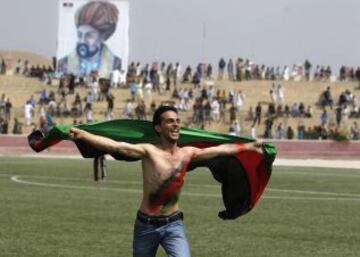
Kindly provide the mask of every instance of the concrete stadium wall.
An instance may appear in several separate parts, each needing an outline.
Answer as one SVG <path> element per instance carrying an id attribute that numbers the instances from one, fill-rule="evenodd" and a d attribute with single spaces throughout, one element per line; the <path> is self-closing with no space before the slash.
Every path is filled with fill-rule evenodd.
<path id="1" fill-rule="evenodd" d="M 14 155 L 28 153 L 35 153 L 28 144 L 27 137 L 23 135 L 0 135 L 0 154 L 7 155 Z M 43 153 L 56 154 L 74 154 L 78 153 L 76 146 L 73 142 L 65 140 L 57 144 L 58 145 L 53 146 L 48 150 L 44 150 Z"/>
<path id="2" fill-rule="evenodd" d="M 356 159 L 360 160 L 360 141 L 338 142 L 327 140 L 320 141 L 318 140 L 304 140 L 300 141 L 294 140 L 275 140 L 272 141 L 275 145 L 278 151 L 278 157 L 283 158 L 317 158 L 346 159 Z"/>
<path id="3" fill-rule="evenodd" d="M 337 142 L 325 140 L 324 141 L 312 140 L 301 141 L 293 140 L 272 140 L 278 151 L 278 158 L 312 158 L 351 159 L 356 159 L 360 160 L 360 141 L 341 142 Z M 28 145 L 26 136 L 20 135 L 0 135 L 0 154 L 7 155 L 14 155 L 28 153 L 26 154 L 35 153 Z M 74 143 L 70 141 L 63 141 L 58 144 L 53 146 L 48 150 L 46 150 L 42 153 L 51 154 L 79 154 L 79 153 Z"/>

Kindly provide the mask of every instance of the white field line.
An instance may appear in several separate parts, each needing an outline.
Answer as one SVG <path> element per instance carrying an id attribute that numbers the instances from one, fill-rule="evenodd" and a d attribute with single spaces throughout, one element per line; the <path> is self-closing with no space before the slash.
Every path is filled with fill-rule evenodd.
<path id="1" fill-rule="evenodd" d="M 315 191 L 309 191 L 297 190 L 281 189 L 269 188 L 265 190 L 268 191 L 281 192 L 290 193 L 307 194 L 320 195 L 335 196 L 352 197 L 360 197 L 360 194 L 356 194 L 340 193 L 327 192 Z"/>
<path id="2" fill-rule="evenodd" d="M 109 188 L 99 187 L 83 186 L 79 186 L 65 185 L 59 184 L 45 183 L 35 182 L 20 180 L 20 176 L 12 176 L 10 179 L 14 182 L 24 184 L 38 186 L 49 187 L 58 188 L 77 189 L 96 190 L 112 191 L 116 191 L 134 193 L 142 193 L 142 191 L 141 190 L 133 189 L 125 189 Z"/>
<path id="3" fill-rule="evenodd" d="M 356 170 L 352 170 L 350 171 L 354 173 L 352 174 L 348 172 L 351 170 L 344 170 L 342 171 L 336 171 L 336 173 L 324 173 L 319 171 L 315 171 L 311 172 L 312 171 L 307 172 L 289 171 L 277 171 L 273 172 L 273 174 L 280 175 L 296 175 L 311 176 L 315 176 L 334 177 L 355 178 L 360 178 L 360 172 L 359 172 Z M 357 173 L 359 174 L 354 174 Z"/>
<path id="4" fill-rule="evenodd" d="M 266 191 L 283 192 L 288 193 L 307 194 L 320 195 L 333 196 L 354 197 L 360 197 L 360 194 L 340 193 L 328 192 L 318 191 L 298 190 L 288 189 L 266 188 Z M 45 179 L 53 179 L 69 181 L 92 181 L 88 179 L 64 177 L 40 176 L 34 176 L 24 175 L 27 177 Z M 138 181 L 120 180 L 111 180 L 113 181 L 108 181 L 105 183 L 110 184 L 131 185 L 142 185 L 142 182 Z M 186 183 L 187 188 L 188 187 L 194 187 L 199 188 L 197 187 L 208 188 L 219 188 L 220 184 L 215 185 L 197 184 L 190 183 Z M 14 176 L 12 175 L 7 175 L 10 176 Z M 1 173 L 0 176 L 2 175 Z M 21 176 L 16 176 L 19 177 Z"/>
<path id="5" fill-rule="evenodd" d="M 332 159 L 328 160 L 320 159 L 286 159 L 276 158 L 273 165 L 276 166 L 304 167 L 311 167 L 334 168 L 356 169 L 360 169 L 360 160 L 336 160 Z M 62 154 L 57 155 L 42 153 L 25 153 L 27 154 L 22 154 L 15 156 L 11 157 L 35 158 L 40 158 L 61 159 L 85 159 L 78 153 L 64 155 Z M 110 156 L 108 155 L 108 160 L 115 160 Z M 0 156 L 6 156 L 1 154 L 0 154 Z"/>
<path id="6" fill-rule="evenodd" d="M 335 168 L 339 168 L 356 169 L 360 169 L 360 161 L 358 160 L 333 160 L 311 159 L 304 159 L 300 160 L 294 159 L 275 159 L 273 166 L 281 166 L 302 167 L 314 167 Z"/>
<path id="7" fill-rule="evenodd" d="M 307 194 L 322 195 L 333 196 L 354 197 L 360 197 L 360 194 L 340 193 L 328 192 L 318 191 L 298 190 L 288 189 L 266 188 L 266 191 L 282 192 L 289 193 Z M 65 177 L 39 176 L 25 175 L 27 177 L 45 179 L 53 179 L 69 181 L 92 181 L 88 179 L 75 178 Z M 109 184 L 132 185 L 142 185 L 142 182 L 138 181 L 122 180 L 111 180 L 113 181 L 108 181 L 105 183 Z M 186 186 L 189 187 L 193 187 L 214 188 L 219 188 L 221 184 L 213 185 L 199 184 L 187 183 Z M 0 176 L 15 176 L 12 174 L 0 174 Z M 16 176 L 19 177 L 21 176 Z M 33 182 L 36 183 L 38 182 Z"/>
<path id="8" fill-rule="evenodd" d="M 286 192 L 291 193 L 314 194 L 334 196 L 343 196 L 356 197 L 360 197 L 360 194 L 338 193 L 329 192 L 315 191 L 307 191 L 288 189 L 284 189 L 268 188 L 265 190 L 269 191 Z M 345 177 L 360 178 L 360 176 L 353 176 L 346 174 L 341 173 L 339 174 L 319 173 L 315 172 L 319 174 L 312 173 L 286 172 L 280 172 L 276 175 L 281 175 L 285 174 L 290 175 L 313 175 L 334 176 Z M 42 176 L 31 175 L 24 175 L 27 177 L 45 179 L 53 179 L 69 181 L 93 181 L 89 179 L 67 177 Z M 113 180 L 105 182 L 108 184 L 133 185 L 142 185 L 142 181 L 118 180 Z M 187 183 L 186 186 L 189 187 L 219 188 L 220 184 L 211 185 L 191 183 Z M 0 178 L 2 176 L 14 176 L 14 174 L 0 174 Z"/>
<path id="9" fill-rule="evenodd" d="M 115 188 L 105 188 L 86 186 L 75 186 L 58 184 L 46 183 L 35 182 L 20 180 L 20 176 L 12 176 L 11 179 L 13 182 L 30 185 L 47 187 L 60 188 L 76 189 L 95 190 L 113 191 L 131 193 L 137 193 L 141 194 L 142 190 L 133 189 Z M 318 200 L 337 201 L 341 200 L 346 201 L 360 201 L 360 198 L 350 198 L 328 197 L 299 197 L 277 196 L 263 196 L 263 198 L 271 199 L 292 200 Z M 221 197 L 221 194 L 214 194 L 194 193 L 184 192 L 181 194 L 187 196 L 210 197 Z M 344 194 L 340 194 L 330 193 L 335 196 L 335 195 L 344 196 Z M 302 193 L 308 191 L 296 191 Z M 320 192 L 320 194 L 327 194 L 324 192 Z M 286 191 L 291 192 L 291 189 Z M 316 193 L 315 191 L 310 193 Z M 353 196 L 358 196 L 357 194 Z"/>

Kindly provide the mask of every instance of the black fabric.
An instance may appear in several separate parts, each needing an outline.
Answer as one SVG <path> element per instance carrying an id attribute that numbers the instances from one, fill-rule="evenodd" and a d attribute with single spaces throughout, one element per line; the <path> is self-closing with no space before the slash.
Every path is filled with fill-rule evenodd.
<path id="1" fill-rule="evenodd" d="M 251 193 L 247 175 L 245 170 L 238 159 L 232 156 L 228 156 L 224 157 L 219 157 L 208 160 L 193 162 L 188 166 L 188 172 L 198 167 L 208 167 L 212 173 L 214 179 L 221 183 L 222 196 L 225 207 L 225 210 L 219 212 L 218 216 L 223 219 L 234 219 L 247 213 L 251 209 L 250 202 Z"/>
<path id="2" fill-rule="evenodd" d="M 39 148 L 34 147 L 34 143 L 38 142 L 42 140 L 44 136 L 42 132 L 39 130 L 35 130 L 37 131 L 33 131 L 27 138 L 30 146 L 35 152 L 39 152 L 45 149 L 47 147 Z"/>

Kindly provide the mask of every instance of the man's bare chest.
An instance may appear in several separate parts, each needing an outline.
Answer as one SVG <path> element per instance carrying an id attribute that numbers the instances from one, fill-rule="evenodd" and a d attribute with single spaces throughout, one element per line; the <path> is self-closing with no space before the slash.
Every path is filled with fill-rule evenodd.
<path id="1" fill-rule="evenodd" d="M 159 155 L 158 157 L 153 160 L 150 160 L 149 163 L 143 163 L 143 167 L 145 179 L 153 184 L 161 184 L 169 180 L 173 180 L 182 175 L 183 177 L 187 164 L 187 159 L 183 156 L 177 156 L 173 157 L 163 156 Z"/>

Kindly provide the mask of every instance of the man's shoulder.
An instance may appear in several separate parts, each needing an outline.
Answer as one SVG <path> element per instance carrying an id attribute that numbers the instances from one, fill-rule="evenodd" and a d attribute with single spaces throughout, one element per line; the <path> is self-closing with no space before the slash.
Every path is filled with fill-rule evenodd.
<path id="1" fill-rule="evenodd" d="M 192 146 L 182 146 L 184 147 L 180 147 L 182 153 L 186 155 L 193 155 L 195 151 L 199 150 L 200 148 Z"/>

